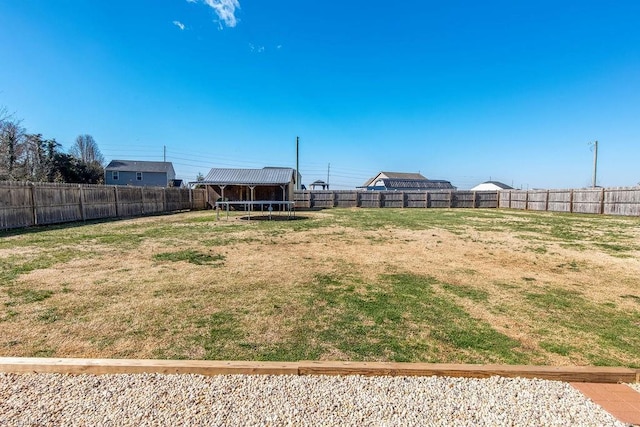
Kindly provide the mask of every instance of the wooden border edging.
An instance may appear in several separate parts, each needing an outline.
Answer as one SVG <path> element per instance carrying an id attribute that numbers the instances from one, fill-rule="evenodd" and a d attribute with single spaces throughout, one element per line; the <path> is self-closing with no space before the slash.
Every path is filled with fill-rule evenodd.
<path id="1" fill-rule="evenodd" d="M 640 370 L 627 368 L 609 367 L 548 366 L 508 365 L 437 364 L 417 363 L 368 362 L 300 362 L 300 375 L 376 375 L 399 376 L 447 376 L 454 377 L 487 378 L 492 376 L 534 378 L 572 382 L 623 383 L 632 383 L 639 382 Z"/>
<path id="2" fill-rule="evenodd" d="M 0 357 L 0 372 L 23 373 L 52 373 L 75 374 L 125 374 L 144 373 L 216 375 L 227 374 L 251 374 L 298 375 L 298 363 L 278 362 L 209 361 L 191 360 L 117 359 L 92 359 L 70 358 L 36 358 Z"/>
<path id="3" fill-rule="evenodd" d="M 41 358 L 0 357 L 0 372 L 15 373 L 51 373 L 74 374 L 135 374 L 142 373 L 214 375 L 233 374 L 260 375 L 268 374 L 277 375 L 352 375 L 375 376 L 447 376 L 454 377 L 487 378 L 493 376 L 533 378 L 571 382 L 616 383 L 640 383 L 640 370 L 627 368 L 611 367 L 555 366 L 500 365 L 444 364 L 377 362 L 343 362 L 321 361 L 274 362 L 180 360 L 124 359 Z"/>

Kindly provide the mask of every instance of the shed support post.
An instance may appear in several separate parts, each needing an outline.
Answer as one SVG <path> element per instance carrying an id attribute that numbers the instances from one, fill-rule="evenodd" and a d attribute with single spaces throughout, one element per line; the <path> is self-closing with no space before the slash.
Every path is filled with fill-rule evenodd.
<path id="1" fill-rule="evenodd" d="M 286 191 L 286 185 L 280 185 L 280 187 L 282 190 L 283 197 L 283 201 L 288 201 L 288 199 Z M 283 209 L 284 207 L 284 205 L 283 205 L 278 208 Z"/>
<path id="2" fill-rule="evenodd" d="M 249 186 L 250 192 L 250 202 L 252 202 L 254 201 L 254 192 L 255 186 Z M 251 212 L 251 211 L 253 207 L 252 203 L 250 203 L 249 206 L 249 212 Z M 250 215 L 250 213 L 248 214 Z"/>

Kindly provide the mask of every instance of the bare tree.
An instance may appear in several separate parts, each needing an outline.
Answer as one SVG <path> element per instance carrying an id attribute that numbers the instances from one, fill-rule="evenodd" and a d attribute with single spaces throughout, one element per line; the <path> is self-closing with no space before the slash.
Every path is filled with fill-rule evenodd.
<path id="1" fill-rule="evenodd" d="M 96 163 L 101 166 L 104 164 L 104 158 L 99 149 L 97 144 L 92 136 L 87 134 L 77 136 L 74 144 L 70 150 L 70 154 L 77 159 L 86 164 L 89 165 Z"/>
<path id="2" fill-rule="evenodd" d="M 22 179 L 24 175 L 24 170 L 20 170 L 21 163 L 24 155 L 24 146 L 25 130 L 18 121 L 6 119 L 0 122 L 0 179 L 7 179 L 9 180 Z"/>
<path id="3" fill-rule="evenodd" d="M 6 107 L 2 106 L 1 108 L 0 106 L 0 126 L 6 121 L 10 119 L 11 115 Z"/>
<path id="4" fill-rule="evenodd" d="M 51 174 L 52 161 L 56 151 L 59 146 L 55 140 L 44 140 L 41 134 L 26 134 L 24 140 L 24 154 L 23 166 L 26 176 L 23 178 L 33 181 L 39 182 L 48 181 Z"/>

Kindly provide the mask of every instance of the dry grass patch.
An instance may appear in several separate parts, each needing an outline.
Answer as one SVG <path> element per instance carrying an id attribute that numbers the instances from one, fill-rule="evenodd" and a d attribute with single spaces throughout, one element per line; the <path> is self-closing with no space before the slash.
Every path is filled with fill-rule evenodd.
<path id="1" fill-rule="evenodd" d="M 197 212 L 97 224 L 28 230 L 0 237 L 0 328 L 0 354 L 10 356 L 109 357 L 276 360 L 326 359 L 493 363 L 586 364 L 640 366 L 640 219 L 490 210 L 338 209 L 304 213 L 306 220 L 274 221 L 215 220 L 215 212 Z"/>

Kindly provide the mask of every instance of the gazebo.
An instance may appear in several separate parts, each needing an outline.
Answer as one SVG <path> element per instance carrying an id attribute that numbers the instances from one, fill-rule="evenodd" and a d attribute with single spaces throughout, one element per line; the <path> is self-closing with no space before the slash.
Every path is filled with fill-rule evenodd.
<path id="1" fill-rule="evenodd" d="M 310 184 L 311 191 L 312 190 L 313 190 L 317 187 L 321 187 L 321 190 L 329 190 L 329 184 L 321 180 L 317 180 Z"/>

